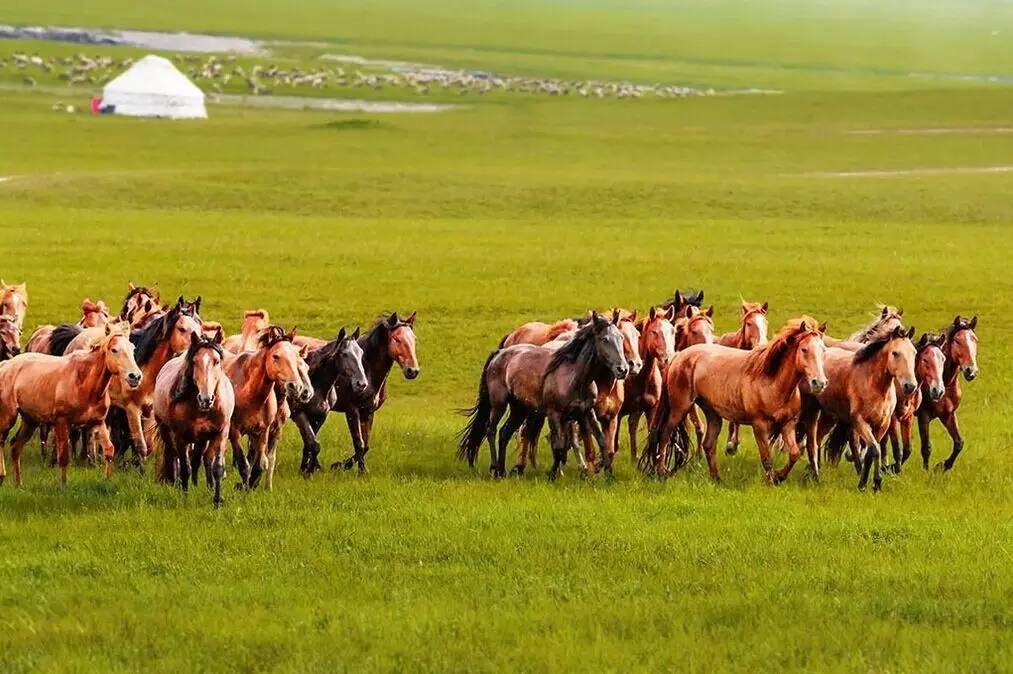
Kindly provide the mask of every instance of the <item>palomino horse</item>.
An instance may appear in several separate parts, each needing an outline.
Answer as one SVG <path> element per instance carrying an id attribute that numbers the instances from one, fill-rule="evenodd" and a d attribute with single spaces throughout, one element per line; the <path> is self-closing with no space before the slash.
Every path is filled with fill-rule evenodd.
<path id="1" fill-rule="evenodd" d="M 0 365 L 0 482 L 6 473 L 3 463 L 3 445 L 19 414 L 23 420 L 11 446 L 16 484 L 21 482 L 20 457 L 22 448 L 39 424 L 50 424 L 55 428 L 58 464 L 62 483 L 66 483 L 70 452 L 70 432 L 72 427 L 94 427 L 104 452 L 106 478 L 111 477 L 114 449 L 105 421 L 110 403 L 108 390 L 114 381 L 126 388 L 135 389 L 141 384 L 142 374 L 134 359 L 134 347 L 122 332 L 106 326 L 103 337 L 88 350 L 61 357 L 27 352 Z"/>
<path id="2" fill-rule="evenodd" d="M 915 415 L 926 395 L 930 400 L 939 400 L 945 392 L 944 374 L 946 361 L 942 348 L 945 343 L 945 335 L 934 336 L 924 333 L 915 346 L 917 351 L 915 369 L 918 388 L 909 395 L 896 388 L 897 402 L 888 432 L 893 452 L 893 464 L 886 466 L 887 471 L 899 473 L 903 464 L 911 456 L 911 432 Z"/>
<path id="3" fill-rule="evenodd" d="M 258 340 L 260 333 L 271 325 L 268 311 L 263 309 L 245 311 L 240 334 L 230 336 L 222 342 L 224 350 L 234 353 L 240 353 L 244 351 L 255 351 L 258 347 Z"/>
<path id="4" fill-rule="evenodd" d="M 957 414 L 962 394 L 958 377 L 961 373 L 969 383 L 978 376 L 977 353 L 978 339 L 974 331 L 977 325 L 977 315 L 968 320 L 958 315 L 944 331 L 945 338 L 942 349 L 946 360 L 944 374 L 945 394 L 938 399 L 924 398 L 917 412 L 919 425 L 923 465 L 927 470 L 931 453 L 930 426 L 932 420 L 936 418 L 940 419 L 953 441 L 952 452 L 947 459 L 936 466 L 937 469 L 950 470 L 965 445 L 959 429 Z"/>
<path id="5" fill-rule="evenodd" d="M 831 347 L 827 352 L 825 364 L 829 384 L 813 394 L 819 403 L 820 419 L 815 439 L 810 436 L 817 425 L 808 413 L 806 423 L 810 461 L 816 461 L 814 474 L 818 477 L 818 456 L 815 451 L 825 431 L 830 429 L 836 421 L 833 434 L 828 442 L 828 456 L 836 463 L 846 442 L 852 445 L 852 459 L 859 477 L 859 490 L 865 490 L 871 469 L 873 473 L 873 491 L 879 491 L 881 487 L 882 440 L 889 428 L 897 403 L 896 385 L 907 395 L 913 394 L 917 388 L 915 370 L 916 350 L 910 339 L 914 332 L 913 328 L 896 327 L 893 331 L 868 343 L 856 352 Z"/>
<path id="6" fill-rule="evenodd" d="M 321 468 L 319 461 L 320 446 L 318 438 L 319 431 L 326 419 L 329 411 L 340 401 L 364 403 L 368 394 L 368 380 L 363 365 L 363 350 L 359 344 L 360 332 L 358 328 L 349 335 L 342 327 L 335 339 L 310 352 L 306 357 L 313 394 L 306 402 L 295 400 L 289 402 L 292 420 L 300 430 L 303 442 L 301 471 L 305 478 Z M 354 416 L 346 416 L 352 436 L 361 432 L 359 424 Z"/>
<path id="7" fill-rule="evenodd" d="M 619 417 L 628 416 L 628 424 L 631 458 L 635 461 L 637 457 L 637 433 L 640 417 L 645 414 L 648 428 L 652 427 L 657 406 L 660 401 L 664 380 L 664 369 L 675 352 L 676 330 L 672 322 L 676 311 L 674 307 L 662 310 L 652 307 L 647 318 L 641 321 L 638 326 L 641 332 L 640 350 L 643 366 L 638 374 L 629 376 L 624 382 L 624 390 L 625 396 Z"/>
<path id="8" fill-rule="evenodd" d="M 157 290 L 154 286 L 150 288 L 129 283 L 129 289 L 122 306 L 119 316 L 120 320 L 128 322 L 133 330 L 144 327 L 147 323 L 168 311 L 168 307 L 162 305 Z"/>
<path id="9" fill-rule="evenodd" d="M 395 312 L 386 318 L 381 318 L 370 331 L 360 337 L 358 341 L 363 351 L 363 364 L 369 384 L 366 397 L 335 400 L 332 411 L 345 413 L 353 441 L 354 453 L 342 462 L 336 462 L 331 465 L 332 470 L 342 467 L 347 470 L 357 466 L 360 473 L 367 473 L 364 457 L 369 450 L 370 437 L 375 413 L 381 408 L 387 398 L 387 378 L 395 362 L 400 367 L 406 380 L 414 380 L 419 376 L 420 370 L 416 353 L 416 340 L 414 330 L 416 312 L 402 321 Z"/>
<path id="10" fill-rule="evenodd" d="M 259 337 L 257 350 L 244 352 L 225 358 L 225 371 L 235 390 L 235 407 L 232 417 L 229 435 L 234 461 L 240 474 L 240 488 L 255 488 L 266 473 L 266 489 L 273 489 L 273 475 L 276 463 L 276 446 L 280 430 L 278 423 L 279 404 L 278 388 L 297 400 L 306 401 L 314 394 L 307 366 L 298 347 L 293 344 L 294 329 L 287 333 L 280 326 L 269 326 Z M 244 456 L 241 441 L 244 434 L 249 440 L 249 456 Z"/>
<path id="11" fill-rule="evenodd" d="M 32 352 L 45 353 L 52 355 L 62 355 L 69 341 L 61 341 L 57 348 L 52 347 L 52 336 L 59 326 L 51 325 L 41 325 L 33 332 L 26 346 L 26 351 Z M 93 302 L 90 298 L 86 298 L 81 305 L 82 318 L 76 323 L 76 327 L 84 328 L 101 327 L 109 322 L 109 314 L 107 306 L 103 301 Z M 71 339 L 79 332 L 72 329 L 63 328 L 62 332 Z"/>
<path id="12" fill-rule="evenodd" d="M 623 350 L 622 335 L 616 324 L 619 320 L 610 321 L 594 312 L 590 322 L 579 330 L 572 340 L 556 349 L 525 344 L 504 348 L 490 355 L 483 370 L 476 405 L 466 412 L 471 419 L 462 432 L 458 456 L 473 466 L 483 439 L 488 441 L 491 458 L 490 472 L 496 477 L 505 477 L 505 459 L 508 441 L 531 414 L 541 411 L 548 417 L 554 462 L 548 477 L 553 480 L 559 475 L 571 443 L 566 422 L 577 421 L 582 432 L 592 433 L 603 456 L 605 472 L 611 473 L 611 456 L 606 452 L 603 432 L 593 412 L 599 392 L 595 380 L 604 370 L 615 379 L 624 379 L 630 370 Z M 497 427 L 508 407 L 511 413 L 499 434 L 499 452 L 496 447 Z M 575 446 L 574 451 L 582 468 L 587 469 L 583 456 Z"/>
<path id="13" fill-rule="evenodd" d="M 726 333 L 717 338 L 716 343 L 734 348 L 749 350 L 766 345 L 768 338 L 768 325 L 767 320 L 768 302 L 760 304 L 742 301 L 741 308 L 740 326 L 737 331 Z M 739 425 L 734 422 L 729 422 L 728 439 L 725 450 L 728 455 L 736 455 L 739 445 Z"/>
<path id="14" fill-rule="evenodd" d="M 14 317 L 17 322 L 17 326 L 19 330 L 23 329 L 23 325 L 28 305 L 28 299 L 26 283 L 8 285 L 4 281 L 0 280 L 0 315 L 5 315 Z"/>
<path id="15" fill-rule="evenodd" d="M 536 321 L 525 323 L 510 333 L 503 337 L 499 345 L 500 349 L 519 344 L 530 344 L 538 346 L 551 342 L 564 333 L 576 331 L 579 326 L 578 321 L 573 319 L 564 319 L 552 324 Z"/>
<path id="16" fill-rule="evenodd" d="M 826 349 L 822 340 L 826 325 L 818 325 L 814 319 L 807 316 L 789 322 L 774 339 L 764 347 L 747 351 L 711 344 L 692 346 L 676 354 L 668 367 L 664 392 L 656 425 L 651 434 L 648 453 L 656 461 L 658 474 L 668 473 L 667 452 L 674 436 L 695 404 L 702 408 L 707 419 L 707 432 L 703 443 L 712 479 L 719 480 L 715 448 L 723 419 L 752 426 L 767 481 L 774 483 L 784 481 L 800 455 L 794 429 L 801 410 L 801 395 L 798 390 L 799 383 L 805 380 L 813 391 L 821 391 L 827 383 L 823 365 Z M 787 465 L 775 475 L 772 468 L 770 452 L 771 439 L 781 436 L 790 453 Z"/>
<path id="17" fill-rule="evenodd" d="M 21 330 L 18 326 L 16 318 L 12 316 L 4 315 L 0 315 L 0 344 L 4 348 L 5 352 L 11 355 L 16 355 L 21 352 L 20 346 Z"/>
<path id="18" fill-rule="evenodd" d="M 233 387 L 223 368 L 223 352 L 220 339 L 211 339 L 191 333 L 191 343 L 185 354 L 171 359 L 158 373 L 153 396 L 153 412 L 163 449 L 163 473 L 178 482 L 184 492 L 188 491 L 192 471 L 195 485 L 199 460 L 204 465 L 208 484 L 214 491 L 213 503 L 216 508 L 222 506 L 222 484 L 225 474 L 224 456 L 235 402 Z"/>

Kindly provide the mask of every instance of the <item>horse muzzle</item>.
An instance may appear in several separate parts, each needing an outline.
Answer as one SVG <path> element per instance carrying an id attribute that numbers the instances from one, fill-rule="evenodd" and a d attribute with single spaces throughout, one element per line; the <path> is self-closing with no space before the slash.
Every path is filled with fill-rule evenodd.
<path id="1" fill-rule="evenodd" d="M 826 379 L 814 379 L 809 380 L 809 385 L 810 391 L 814 394 L 818 394 L 822 392 L 827 386 L 828 382 Z"/>
<path id="2" fill-rule="evenodd" d="M 143 378 L 142 374 L 138 372 L 126 374 L 125 380 L 128 386 L 132 389 L 136 389 L 141 383 Z"/>
<path id="3" fill-rule="evenodd" d="M 212 407 L 214 405 L 215 397 L 214 395 L 209 395 L 197 394 L 197 408 L 201 411 L 209 411 Z"/>
<path id="4" fill-rule="evenodd" d="M 359 380 L 357 381 L 353 381 L 351 385 L 352 390 L 357 394 L 362 394 L 367 390 L 368 386 L 368 382 L 365 380 Z"/>
<path id="5" fill-rule="evenodd" d="M 936 401 L 940 400 L 943 396 L 945 392 L 945 387 L 941 386 L 933 386 L 928 390 L 929 397 L 932 401 Z"/>
<path id="6" fill-rule="evenodd" d="M 405 378 L 409 380 L 413 380 L 417 378 L 420 374 L 420 369 L 417 367 L 406 367 L 403 369 Z"/>
<path id="7" fill-rule="evenodd" d="M 973 381 L 977 376 L 979 372 L 977 368 L 969 366 L 964 368 L 963 371 L 964 377 L 966 381 Z"/>

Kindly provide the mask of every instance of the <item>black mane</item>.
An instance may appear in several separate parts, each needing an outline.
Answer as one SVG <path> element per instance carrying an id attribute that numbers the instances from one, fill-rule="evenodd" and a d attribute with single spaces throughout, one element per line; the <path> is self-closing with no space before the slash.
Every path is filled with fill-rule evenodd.
<path id="1" fill-rule="evenodd" d="M 48 350 L 48 354 L 59 356 L 63 355 L 69 343 L 83 331 L 83 328 L 75 324 L 60 324 L 51 333 Z"/>
<path id="2" fill-rule="evenodd" d="M 120 314 L 121 319 L 127 319 L 128 305 L 131 299 L 136 296 L 142 294 L 156 302 L 157 300 L 157 295 L 148 288 L 142 286 L 138 286 L 130 289 L 123 302 Z"/>
<path id="3" fill-rule="evenodd" d="M 269 348 L 280 342 L 287 341 L 292 342 L 292 335 L 288 333 L 280 326 L 275 325 L 271 325 L 262 330 L 258 338 L 258 343 L 261 348 Z"/>
<path id="4" fill-rule="evenodd" d="M 594 338 L 596 334 L 596 327 L 592 321 L 578 330 L 573 339 L 558 349 L 553 355 L 546 369 L 546 375 L 550 374 L 564 364 L 576 361 L 587 348 L 594 349 Z"/>
<path id="5" fill-rule="evenodd" d="M 946 343 L 951 343 L 956 335 L 958 333 L 965 330 L 973 330 L 974 326 L 972 325 L 973 319 L 966 319 L 958 315 L 956 319 L 940 331 L 945 337 Z"/>
<path id="6" fill-rule="evenodd" d="M 895 330 L 883 335 L 878 335 L 875 340 L 867 343 L 855 353 L 853 363 L 857 364 L 869 361 L 887 345 L 891 341 L 898 338 L 898 332 Z"/>
<path id="7" fill-rule="evenodd" d="M 143 327 L 133 330 L 130 335 L 130 341 L 135 345 L 135 360 L 138 365 L 144 365 L 150 360 L 158 346 L 169 336 L 170 331 L 182 314 L 177 305 L 167 313 L 153 320 Z"/>
<path id="8" fill-rule="evenodd" d="M 220 344 L 213 339 L 202 336 L 192 341 L 185 355 L 185 368 L 172 392 L 171 401 L 175 403 L 183 400 L 192 394 L 197 387 L 193 377 L 193 362 L 196 355 L 201 349 L 210 349 L 216 352 L 219 356 L 223 358 L 223 350 Z"/>

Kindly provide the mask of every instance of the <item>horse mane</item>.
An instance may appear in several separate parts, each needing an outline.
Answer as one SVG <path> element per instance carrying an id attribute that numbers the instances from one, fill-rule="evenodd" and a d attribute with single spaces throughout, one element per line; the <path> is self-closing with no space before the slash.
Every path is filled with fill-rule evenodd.
<path id="1" fill-rule="evenodd" d="M 213 339 L 202 336 L 192 341 L 185 355 L 185 366 L 183 371 L 171 393 L 171 402 L 176 403 L 181 401 L 187 397 L 195 390 L 196 386 L 193 375 L 193 362 L 196 355 L 201 349 L 213 349 L 220 357 L 224 357 L 222 346 Z"/>
<path id="2" fill-rule="evenodd" d="M 760 312 L 764 312 L 763 304 L 758 302 L 748 302 L 744 301 L 741 303 L 741 307 L 743 315 L 747 315 L 751 313 L 759 311 Z"/>
<path id="3" fill-rule="evenodd" d="M 593 341 L 595 330 L 593 320 L 578 330 L 573 338 L 554 353 L 546 369 L 545 374 L 547 375 L 553 372 L 566 363 L 570 363 L 577 360 L 586 347 L 590 346 L 593 348 Z"/>
<path id="4" fill-rule="evenodd" d="M 76 324 L 62 324 L 55 327 L 50 336 L 48 351 L 49 354 L 58 356 L 63 355 L 69 343 L 83 331 L 82 327 Z"/>
<path id="5" fill-rule="evenodd" d="M 178 304 L 167 313 L 154 319 L 143 327 L 133 330 L 130 335 L 130 340 L 135 346 L 135 360 L 138 365 L 144 365 L 150 360 L 158 346 L 168 335 L 169 331 L 182 314 Z"/>
<path id="6" fill-rule="evenodd" d="M 138 295 L 142 294 L 150 298 L 157 303 L 158 299 L 157 293 L 146 287 L 142 286 L 133 286 L 124 298 L 120 314 L 121 317 L 126 318 L 129 303 L 132 298 Z"/>
<path id="7" fill-rule="evenodd" d="M 867 343 L 855 353 L 853 360 L 854 365 L 870 361 L 877 354 L 891 341 L 895 338 L 894 332 L 884 334 L 880 334 L 874 340 Z"/>
<path id="8" fill-rule="evenodd" d="M 292 342 L 292 333 L 286 333 L 282 326 L 275 325 L 271 325 L 260 331 L 257 342 L 261 348 L 269 348 L 280 342 L 287 341 Z"/>
<path id="9" fill-rule="evenodd" d="M 880 311 L 872 321 L 863 328 L 853 333 L 848 337 L 847 341 L 853 341 L 865 343 L 875 341 L 882 337 L 882 325 L 890 318 L 895 317 L 899 317 L 901 311 L 896 307 L 885 305 L 877 305 Z"/>
<path id="10" fill-rule="evenodd" d="M 773 377 L 781 369 L 784 359 L 795 343 L 798 337 L 807 333 L 816 331 L 818 323 L 811 317 L 806 315 L 799 318 L 788 321 L 775 337 L 766 345 L 748 352 L 746 363 L 746 371 L 752 374 Z"/>

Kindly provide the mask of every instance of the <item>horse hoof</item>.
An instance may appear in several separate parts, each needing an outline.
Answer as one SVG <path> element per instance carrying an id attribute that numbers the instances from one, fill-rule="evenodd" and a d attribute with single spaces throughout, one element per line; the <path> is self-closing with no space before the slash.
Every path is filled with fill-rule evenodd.
<path id="1" fill-rule="evenodd" d="M 219 499 L 214 501 L 214 508 L 217 510 L 222 508 L 223 504 L 223 500 Z"/>
<path id="2" fill-rule="evenodd" d="M 343 468 L 344 462 L 338 461 L 331 464 L 330 469 L 333 471 Z"/>
<path id="3" fill-rule="evenodd" d="M 241 482 L 237 482 L 235 485 L 235 490 L 238 491 L 243 491 L 247 489 L 247 487 L 245 484 Z"/>
<path id="4" fill-rule="evenodd" d="M 733 456 L 737 454 L 737 450 L 738 448 L 737 444 L 730 442 L 726 443 L 725 452 L 727 456 Z"/>
<path id="5" fill-rule="evenodd" d="M 944 462 L 940 462 L 936 464 L 934 468 L 935 472 L 947 472 L 951 467 L 946 465 L 945 460 Z"/>
<path id="6" fill-rule="evenodd" d="M 524 474 L 525 466 L 521 465 L 516 465 L 511 469 L 510 474 L 512 476 L 521 476 Z"/>
<path id="7" fill-rule="evenodd" d="M 872 490 L 875 494 L 881 491 L 882 487 L 882 481 L 880 480 L 874 480 Z"/>

